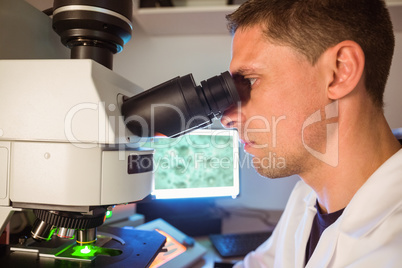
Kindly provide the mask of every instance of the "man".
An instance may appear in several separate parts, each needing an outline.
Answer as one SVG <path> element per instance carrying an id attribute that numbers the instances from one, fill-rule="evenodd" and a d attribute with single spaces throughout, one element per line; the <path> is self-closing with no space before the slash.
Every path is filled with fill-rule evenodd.
<path id="1" fill-rule="evenodd" d="M 245 151 L 252 155 L 255 168 L 261 175 L 271 178 L 278 178 L 298 174 L 301 179 L 291 194 L 286 208 L 271 238 L 234 267 L 402 267 L 402 154 L 401 145 L 393 135 L 383 114 L 383 94 L 393 55 L 394 39 L 390 17 L 383 1 L 377 0 L 251 0 L 243 4 L 237 11 L 227 16 L 230 28 L 234 34 L 230 70 L 236 82 L 242 102 L 225 113 L 221 120 L 224 126 L 237 128 L 244 144 Z M 267 165 L 269 154 L 284 160 L 281 165 Z"/>

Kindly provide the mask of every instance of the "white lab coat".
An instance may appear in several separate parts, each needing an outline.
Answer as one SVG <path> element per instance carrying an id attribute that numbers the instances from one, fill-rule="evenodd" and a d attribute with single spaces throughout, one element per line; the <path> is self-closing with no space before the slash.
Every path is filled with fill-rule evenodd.
<path id="1" fill-rule="evenodd" d="M 310 233 L 313 219 L 316 213 L 315 205 L 317 196 L 308 185 L 301 181 L 296 184 L 283 214 L 271 237 L 255 251 L 248 254 L 242 262 L 236 264 L 235 268 L 245 267 L 250 268 L 275 267 L 292 268 L 305 267 L 310 268 L 325 267 L 360 267 L 364 268 L 379 267 L 402 267 L 402 148 L 380 167 L 357 192 L 336 222 L 327 228 L 323 233 L 316 248 L 307 265 L 305 266 L 305 254 L 306 246 Z"/>

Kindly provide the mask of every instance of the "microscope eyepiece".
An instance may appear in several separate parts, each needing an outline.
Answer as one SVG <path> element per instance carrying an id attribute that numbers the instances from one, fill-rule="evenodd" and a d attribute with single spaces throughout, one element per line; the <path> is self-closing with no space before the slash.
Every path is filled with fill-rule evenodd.
<path id="1" fill-rule="evenodd" d="M 71 49 L 71 59 L 92 59 L 112 70 L 113 54 L 120 52 L 123 48 L 124 44 L 130 40 L 132 29 L 132 0 L 101 0 L 54 0 L 53 13 L 53 28 L 56 33 L 60 35 L 62 43 L 66 46 Z"/>
<path id="2" fill-rule="evenodd" d="M 122 106 L 122 113 L 125 119 L 127 128 L 135 135 L 139 137 L 150 137 L 160 134 L 170 137 L 176 137 L 184 134 L 194 129 L 204 127 L 211 124 L 214 117 L 219 117 L 223 112 L 237 103 L 240 99 L 235 85 L 229 72 L 225 72 L 220 75 L 213 77 L 201 82 L 201 86 L 196 86 L 192 74 L 181 77 L 177 77 L 152 88 L 125 101 Z"/>

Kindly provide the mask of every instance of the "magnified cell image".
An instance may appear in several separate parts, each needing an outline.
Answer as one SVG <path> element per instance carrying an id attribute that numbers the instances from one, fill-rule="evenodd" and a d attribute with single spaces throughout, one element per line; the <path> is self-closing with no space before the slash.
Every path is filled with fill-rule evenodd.
<path id="1" fill-rule="evenodd" d="M 185 135 L 178 138 L 161 138 L 151 142 L 146 143 L 142 146 L 155 149 L 154 157 L 155 189 L 180 189 L 191 188 L 214 187 L 224 187 L 233 186 L 233 154 L 232 141 L 233 137 L 229 136 L 215 135 Z"/>

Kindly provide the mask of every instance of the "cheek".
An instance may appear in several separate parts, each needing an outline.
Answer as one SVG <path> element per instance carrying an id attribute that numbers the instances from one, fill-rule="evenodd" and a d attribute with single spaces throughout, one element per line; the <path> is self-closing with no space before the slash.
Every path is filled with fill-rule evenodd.
<path id="1" fill-rule="evenodd" d="M 244 123 L 244 134 L 245 138 L 255 141 L 260 145 L 266 145 L 271 148 L 279 145 L 279 143 L 283 143 L 287 138 L 291 138 L 288 134 L 294 133 L 297 128 L 289 118 L 293 118 L 293 115 L 289 115 L 286 110 L 276 102 L 266 101 L 252 102 L 246 107 L 248 114 L 247 119 Z"/>
<path id="2" fill-rule="evenodd" d="M 283 143 L 287 140 L 301 140 L 302 127 L 305 120 L 316 111 L 320 109 L 325 101 L 325 89 L 321 89 L 313 72 L 301 72 L 299 76 L 296 75 L 290 76 L 286 79 L 276 79 L 282 83 L 271 84 L 270 86 L 260 84 L 258 89 L 251 91 L 250 99 L 244 106 L 247 120 L 244 126 L 247 129 L 255 129 L 261 130 L 252 135 L 258 135 L 262 138 L 264 134 L 271 139 L 276 139 Z"/>
<path id="3" fill-rule="evenodd" d="M 255 113 L 251 116 L 248 117 L 244 125 L 245 132 L 250 136 L 248 137 L 256 140 L 261 144 L 268 144 L 270 148 L 282 147 L 290 144 L 294 145 L 302 143 L 302 133 L 304 121 L 306 120 L 311 113 L 311 109 L 309 109 L 309 101 L 305 101 L 295 98 L 288 98 L 285 96 L 279 101 L 274 100 L 260 103 L 253 106 Z"/>

